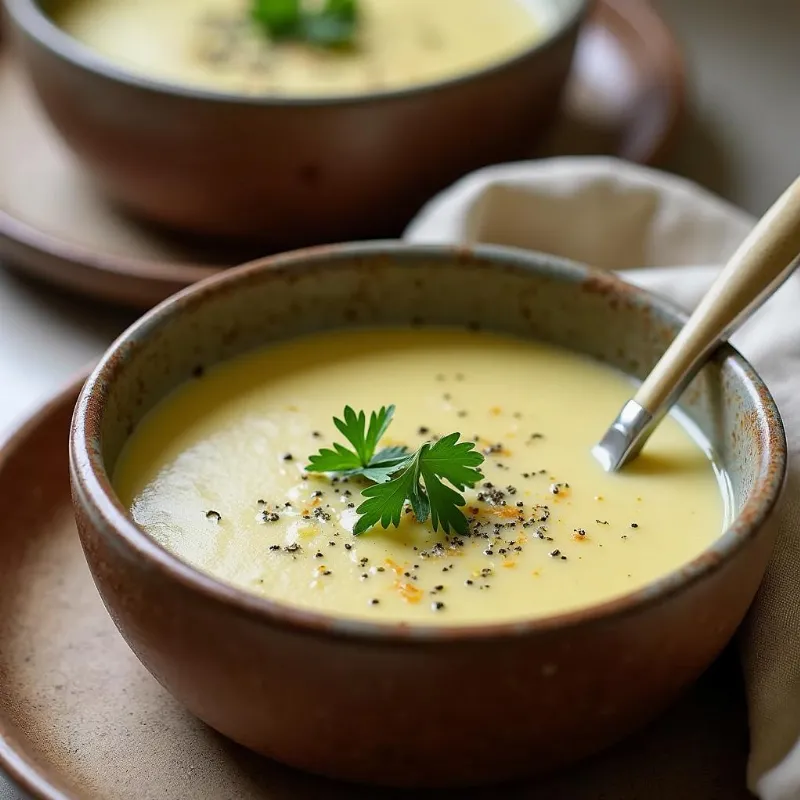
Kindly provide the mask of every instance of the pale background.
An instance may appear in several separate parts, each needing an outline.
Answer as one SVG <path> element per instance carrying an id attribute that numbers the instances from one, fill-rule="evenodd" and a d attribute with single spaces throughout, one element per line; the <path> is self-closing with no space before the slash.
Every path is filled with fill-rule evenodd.
<path id="1" fill-rule="evenodd" d="M 800 4 L 795 0 L 655 0 L 685 48 L 690 77 L 690 114 L 668 168 L 702 183 L 753 213 L 761 213 L 800 171 Z M 0 271 L 0 433 L 102 351 L 112 338 L 132 320 L 132 316 L 58 295 Z M 0 776 L 0 799 L 6 800 L 20 797 Z"/>

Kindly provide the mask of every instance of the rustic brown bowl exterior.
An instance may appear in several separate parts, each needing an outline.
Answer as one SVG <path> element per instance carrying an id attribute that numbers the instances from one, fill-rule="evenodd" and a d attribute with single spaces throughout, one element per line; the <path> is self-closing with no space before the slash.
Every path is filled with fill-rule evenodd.
<path id="1" fill-rule="evenodd" d="M 683 397 L 683 408 L 710 440 L 731 480 L 735 520 L 713 547 L 685 568 L 617 600 L 569 614 L 508 624 L 433 629 L 347 620 L 304 611 L 249 595 L 201 574 L 168 552 L 134 525 L 112 490 L 108 479 L 122 446 L 143 415 L 199 365 L 209 365 L 270 341 L 337 327 L 414 324 L 476 325 L 571 347 L 639 377 L 645 375 L 684 322 L 679 311 L 613 277 L 550 257 L 501 248 L 470 251 L 376 243 L 299 252 L 238 269 L 189 289 L 146 315 L 112 347 L 88 382 L 77 405 L 71 435 L 71 471 L 78 524 L 88 564 L 108 610 L 132 649 L 163 685 L 210 726 L 250 748 L 295 767 L 347 780 L 406 786 L 472 784 L 508 779 L 556 768 L 599 750 L 637 729 L 675 699 L 714 660 L 742 620 L 762 578 L 775 537 L 770 516 L 784 483 L 786 456 L 783 428 L 771 397 L 751 367 L 730 346 L 723 346 Z"/>
<path id="2" fill-rule="evenodd" d="M 522 158 L 555 115 L 571 63 L 578 30 L 588 6 L 587 0 L 575 0 L 575 10 L 553 36 L 516 58 L 480 72 L 430 86 L 345 99 L 308 99 L 250 98 L 173 86 L 130 75 L 88 50 L 48 21 L 37 0 L 8 0 L 21 57 L 41 101 L 56 128 L 108 195 L 139 215 L 157 223 L 197 233 L 235 237 L 255 237 L 276 248 L 396 234 L 430 196 L 465 173 L 487 164 Z"/>

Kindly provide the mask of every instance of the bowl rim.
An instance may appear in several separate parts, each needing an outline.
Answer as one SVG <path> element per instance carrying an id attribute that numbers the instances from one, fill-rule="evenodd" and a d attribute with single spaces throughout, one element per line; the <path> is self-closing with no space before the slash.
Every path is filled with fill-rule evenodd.
<path id="1" fill-rule="evenodd" d="M 11 19 L 24 33 L 46 49 L 68 62 L 90 72 L 132 88 L 190 100 L 268 107 L 316 107 L 345 106 L 401 100 L 444 90 L 497 74 L 514 67 L 541 52 L 546 51 L 578 29 L 593 7 L 595 0 L 569 0 L 574 6 L 548 30 L 547 34 L 519 52 L 481 68 L 458 73 L 451 77 L 384 91 L 330 95 L 254 95 L 210 89 L 141 75 L 128 70 L 84 44 L 63 30 L 49 17 L 40 4 L 40 0 L 6 0 L 5 5 Z"/>
<path id="2" fill-rule="evenodd" d="M 673 597 L 717 572 L 759 533 L 773 510 L 784 487 L 787 469 L 787 446 L 782 420 L 771 393 L 748 361 L 727 342 L 722 343 L 712 358 L 731 367 L 753 398 L 758 413 L 755 433 L 761 444 L 761 465 L 749 498 L 728 527 L 698 557 L 639 588 L 607 601 L 556 614 L 492 623 L 453 625 L 419 625 L 403 622 L 382 622 L 333 615 L 254 595 L 212 577 L 167 550 L 135 523 L 116 496 L 104 466 L 99 444 L 105 391 L 127 350 L 165 325 L 187 302 L 193 304 L 235 289 L 236 285 L 262 272 L 325 269 L 333 263 L 360 258 L 394 259 L 400 257 L 445 261 L 473 259 L 523 271 L 549 271 L 579 285 L 588 285 L 651 309 L 681 326 L 688 316 L 670 302 L 626 282 L 611 273 L 548 254 L 497 245 L 460 246 L 440 245 L 414 245 L 388 240 L 308 248 L 260 259 L 195 284 L 159 304 L 122 333 L 104 354 L 81 390 L 70 428 L 70 474 L 73 486 L 73 504 L 104 534 L 120 538 L 149 568 L 239 615 L 269 626 L 278 626 L 311 635 L 396 643 L 459 642 L 515 638 L 610 622 L 639 612 Z"/>

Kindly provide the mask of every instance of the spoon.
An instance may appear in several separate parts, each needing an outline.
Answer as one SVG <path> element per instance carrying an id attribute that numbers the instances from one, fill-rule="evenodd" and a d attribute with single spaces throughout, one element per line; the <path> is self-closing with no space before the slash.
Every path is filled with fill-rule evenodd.
<path id="1" fill-rule="evenodd" d="M 769 210 L 734 254 L 690 318 L 634 395 L 623 407 L 615 421 L 591 452 L 606 471 L 617 471 L 637 456 L 650 436 L 721 341 L 725 339 L 771 296 L 797 267 L 800 254 L 800 179 L 799 177 Z"/>

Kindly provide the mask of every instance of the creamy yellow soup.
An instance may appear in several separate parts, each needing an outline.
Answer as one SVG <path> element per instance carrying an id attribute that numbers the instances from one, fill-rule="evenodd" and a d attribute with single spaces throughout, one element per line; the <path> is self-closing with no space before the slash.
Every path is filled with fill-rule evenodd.
<path id="1" fill-rule="evenodd" d="M 360 20 L 355 47 L 343 52 L 295 43 L 274 43 L 249 19 L 250 0 L 61 0 L 53 14 L 60 27 L 92 49 L 132 71 L 158 79 L 237 93 L 297 95 L 339 95 L 394 89 L 436 81 L 479 69 L 513 56 L 531 46 L 542 34 L 527 0 L 360 0 Z"/>
<path id="2" fill-rule="evenodd" d="M 589 451 L 631 392 L 629 380 L 597 362 L 553 347 L 484 332 L 432 329 L 336 332 L 299 339 L 250 354 L 204 372 L 163 401 L 138 426 L 120 458 L 114 478 L 116 489 L 136 522 L 166 548 L 208 574 L 247 591 L 292 605 L 347 617 L 426 624 L 460 624 L 514 620 L 549 615 L 591 605 L 634 590 L 693 559 L 721 534 L 726 518 L 726 491 L 707 451 L 675 418 L 666 418 L 641 457 L 621 474 L 605 474 Z M 484 480 L 465 492 L 469 536 L 447 535 L 405 512 L 399 528 L 375 528 L 356 538 L 352 533 L 364 480 L 306 473 L 309 454 L 344 439 L 331 422 L 347 404 L 367 411 L 396 403 L 396 415 L 382 443 L 416 447 L 457 430 L 485 453 Z"/>

